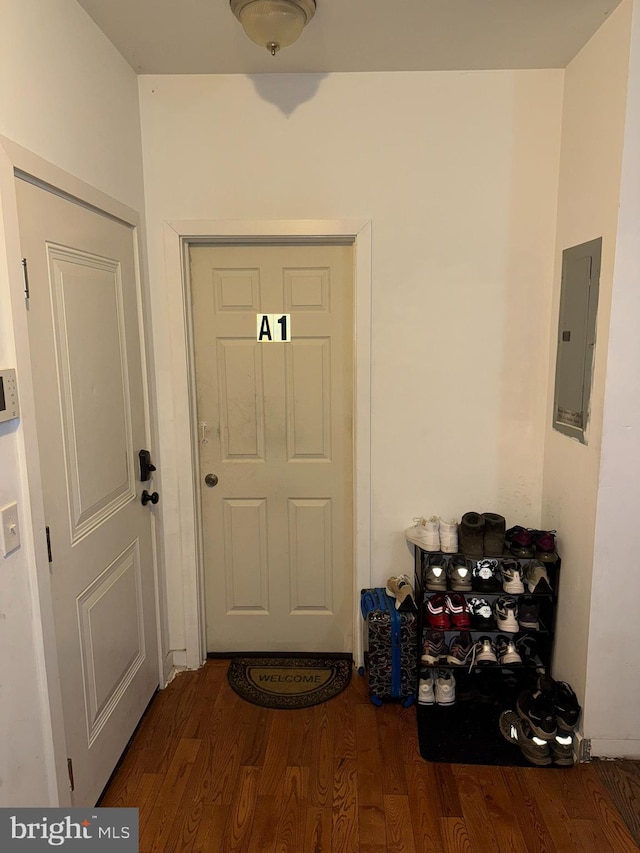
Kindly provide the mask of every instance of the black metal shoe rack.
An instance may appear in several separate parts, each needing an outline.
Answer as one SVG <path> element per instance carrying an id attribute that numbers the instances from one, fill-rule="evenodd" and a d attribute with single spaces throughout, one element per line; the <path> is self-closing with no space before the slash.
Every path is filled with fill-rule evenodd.
<path id="1" fill-rule="evenodd" d="M 551 592 L 534 593 L 540 607 L 539 630 L 523 629 L 516 634 L 508 635 L 495 624 L 490 628 L 480 627 L 472 621 L 470 631 L 473 641 L 488 635 L 494 640 L 501 634 L 518 638 L 527 634 L 536 639 L 539 661 L 528 661 L 515 665 L 484 663 L 472 666 L 441 663 L 427 666 L 420 661 L 426 633 L 431 630 L 426 617 L 426 601 L 437 592 L 425 589 L 425 579 L 428 557 L 433 554 L 415 546 L 415 583 L 418 612 L 418 679 L 423 679 L 429 672 L 435 677 L 439 669 L 453 672 L 456 684 L 456 700 L 454 705 L 416 705 L 417 710 L 420 753 L 425 760 L 453 763 L 530 766 L 518 749 L 504 739 L 499 731 L 498 720 L 502 710 L 515 709 L 516 698 L 522 689 L 535 689 L 538 674 L 541 670 L 551 674 L 557 607 L 557 597 L 561 559 L 545 563 L 551 586 Z M 502 595 L 513 595 L 500 589 L 496 592 L 476 591 L 475 584 L 472 592 L 460 593 L 468 600 L 473 597 L 484 598 L 491 604 Z M 524 568 L 532 558 L 519 558 L 505 551 L 502 557 L 467 558 L 471 572 L 479 559 L 504 560 L 518 559 Z M 452 628 L 444 632 L 448 647 L 460 630 Z M 446 559 L 460 555 L 440 554 Z M 447 592 L 455 592 L 448 584 Z"/>

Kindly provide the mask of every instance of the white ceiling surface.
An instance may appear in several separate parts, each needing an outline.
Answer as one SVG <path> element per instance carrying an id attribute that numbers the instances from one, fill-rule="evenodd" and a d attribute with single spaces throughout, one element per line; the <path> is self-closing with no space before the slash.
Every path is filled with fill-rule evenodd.
<path id="1" fill-rule="evenodd" d="M 621 0 L 318 0 L 316 14 L 297 42 L 274 57 L 248 39 L 230 10 L 228 0 L 77 0 L 138 74 L 154 74 L 397 71 L 564 68 Z"/>

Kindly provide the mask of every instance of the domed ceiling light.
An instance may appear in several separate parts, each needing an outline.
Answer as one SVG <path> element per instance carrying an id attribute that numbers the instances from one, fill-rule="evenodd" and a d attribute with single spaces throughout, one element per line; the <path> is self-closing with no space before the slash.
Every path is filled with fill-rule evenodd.
<path id="1" fill-rule="evenodd" d="M 230 0 L 231 10 L 241 23 L 246 34 L 252 41 L 267 48 L 274 57 L 281 47 L 289 46 L 298 39 L 307 23 L 312 19 L 316 9 L 316 0 Z"/>

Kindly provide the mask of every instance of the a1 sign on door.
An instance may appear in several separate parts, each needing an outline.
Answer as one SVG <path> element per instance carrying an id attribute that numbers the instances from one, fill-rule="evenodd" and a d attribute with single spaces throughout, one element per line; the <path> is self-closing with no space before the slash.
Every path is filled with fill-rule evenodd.
<path id="1" fill-rule="evenodd" d="M 291 342 L 291 327 L 290 314 L 279 314 L 257 314 L 257 342 Z"/>

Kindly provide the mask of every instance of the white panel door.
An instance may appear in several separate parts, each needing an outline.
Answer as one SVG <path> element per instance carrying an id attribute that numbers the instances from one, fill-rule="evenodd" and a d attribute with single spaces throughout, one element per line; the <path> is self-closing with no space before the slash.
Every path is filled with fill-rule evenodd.
<path id="1" fill-rule="evenodd" d="M 28 317 L 45 511 L 52 545 L 51 579 L 66 742 L 73 765 L 75 807 L 94 805 L 159 682 L 150 509 L 140 504 L 141 484 L 137 482 L 137 453 L 146 443 L 143 377 L 138 311 L 134 233 L 129 227 L 18 179 L 17 188 L 22 251 L 28 262 L 30 289 Z"/>
<path id="2" fill-rule="evenodd" d="M 191 279 L 200 447 L 200 477 L 205 570 L 208 651 L 313 651 L 337 652 L 352 651 L 353 555 L 352 541 L 353 257 L 351 246 L 265 246 L 192 246 L 191 251 Z M 290 314 L 292 339 L 289 343 L 257 342 L 257 313 Z M 217 476 L 217 485 L 207 486 L 207 475 Z"/>

